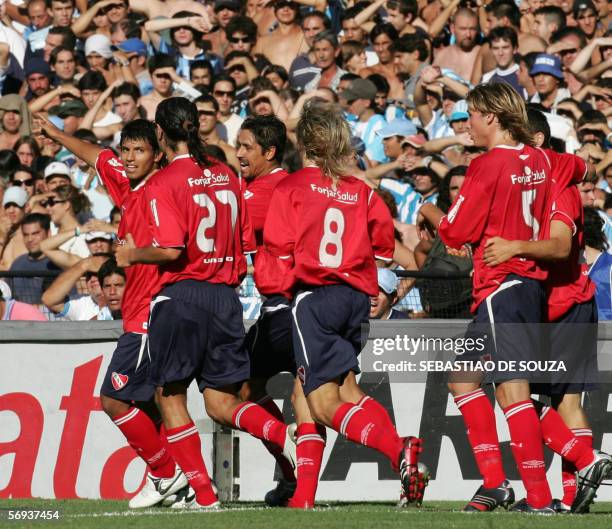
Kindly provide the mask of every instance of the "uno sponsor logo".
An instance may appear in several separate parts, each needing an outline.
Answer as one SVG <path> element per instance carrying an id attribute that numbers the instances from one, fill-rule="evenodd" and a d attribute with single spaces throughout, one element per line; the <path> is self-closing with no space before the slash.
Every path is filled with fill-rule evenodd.
<path id="1" fill-rule="evenodd" d="M 357 193 L 352 194 L 347 192 L 342 192 L 341 190 L 328 187 L 320 187 L 315 184 L 311 184 L 311 190 L 318 193 L 322 194 L 337 201 L 348 204 L 356 204 L 359 199 L 359 194 Z"/>
<path id="2" fill-rule="evenodd" d="M 229 174 L 213 174 L 209 169 L 205 169 L 201 178 L 188 178 L 187 181 L 190 187 L 197 186 L 207 186 L 222 185 L 230 183 L 230 178 Z"/>
<path id="3" fill-rule="evenodd" d="M 121 390 L 121 389 L 127 385 L 129 378 L 127 375 L 125 375 L 115 372 L 113 372 L 111 376 L 111 380 L 113 388 L 117 391 Z"/>

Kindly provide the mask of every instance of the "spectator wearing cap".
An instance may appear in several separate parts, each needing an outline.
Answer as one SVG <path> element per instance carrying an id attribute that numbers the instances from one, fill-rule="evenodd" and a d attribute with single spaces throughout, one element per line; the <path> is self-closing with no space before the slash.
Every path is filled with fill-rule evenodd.
<path id="1" fill-rule="evenodd" d="M 12 297 L 11 289 L 5 281 L 0 280 L 0 315 L 2 320 L 21 321 L 47 321 L 44 315 L 35 307 L 26 303 L 14 300 Z"/>
<path id="2" fill-rule="evenodd" d="M 140 94 L 144 96 L 150 94 L 153 90 L 153 86 L 150 75 L 147 69 L 147 45 L 139 38 L 129 38 L 111 47 L 115 59 L 121 67 L 124 78 L 129 82 L 132 76 L 137 83 L 140 91 Z"/>
<path id="3" fill-rule="evenodd" d="M 308 46 L 308 51 L 297 56 L 293 61 L 288 71 L 290 84 L 292 88 L 302 90 L 317 74 L 320 70 L 315 66 L 316 58 L 313 48 L 314 42 L 314 37 L 319 33 L 330 28 L 330 22 L 326 15 L 319 11 L 311 11 L 302 18 L 301 26 L 305 42 Z"/>
<path id="4" fill-rule="evenodd" d="M 372 319 L 388 320 L 401 319 L 408 319 L 408 316 L 402 312 L 392 308 L 398 301 L 398 280 L 396 275 L 393 271 L 383 268 L 378 268 L 377 270 L 379 291 L 378 295 L 370 298 L 370 313 L 369 317 Z"/>
<path id="5" fill-rule="evenodd" d="M 94 34 L 85 40 L 85 54 L 88 66 L 91 70 L 96 71 L 102 74 L 107 84 L 111 84 L 115 79 L 114 73 L 110 71 L 110 64 L 113 56 L 112 52 L 110 39 L 106 35 Z"/>
<path id="6" fill-rule="evenodd" d="M 25 215 L 25 206 L 28 200 L 27 192 L 21 187 L 12 186 L 6 189 L 2 201 L 4 216 L 0 218 L 0 270 L 5 271 L 9 269 L 16 258 L 23 254 L 27 253 L 20 227 L 22 221 Z"/>
<path id="7" fill-rule="evenodd" d="M 37 213 L 31 213 L 25 216 L 21 224 L 21 230 L 27 253 L 16 258 L 9 270 L 18 274 L 11 281 L 12 289 L 15 299 L 32 304 L 41 304 L 41 299 L 44 279 L 40 277 L 19 277 L 18 272 L 47 272 L 60 270 L 42 253 L 40 248 L 42 241 L 48 238 L 50 234 L 50 219 L 48 215 Z"/>
<path id="8" fill-rule="evenodd" d="M 357 121 L 351 121 L 354 135 L 360 137 L 364 142 L 366 146 L 366 154 L 371 161 L 377 164 L 388 161 L 385 155 L 382 139 L 376 132 L 380 130 L 385 126 L 386 121 L 380 114 L 376 114 L 373 108 L 377 90 L 375 84 L 366 79 L 355 79 L 346 89 L 339 93 L 339 97 L 346 102 L 345 107 L 348 113 L 357 117 Z"/>
<path id="9" fill-rule="evenodd" d="M 0 127 L 2 131 L 0 134 L 0 149 L 12 149 L 16 142 L 22 137 L 31 135 L 31 118 L 28 106 L 24 99 L 16 94 L 10 94 L 0 98 Z"/>
<path id="10" fill-rule="evenodd" d="M 534 83 L 536 93 L 529 101 L 533 103 L 539 103 L 548 110 L 555 110 L 558 104 L 563 100 L 571 97 L 569 90 L 562 86 L 564 83 L 564 76 L 561 67 L 561 61 L 557 56 L 548 54 L 537 54 L 534 64 L 529 73 Z"/>
<path id="11" fill-rule="evenodd" d="M 515 56 L 518 50 L 518 41 L 516 31 L 510 27 L 499 26 L 489 31 L 489 44 L 491 52 L 495 61 L 495 67 L 492 71 L 485 73 L 482 77 L 482 83 L 487 84 L 501 83 L 506 83 L 513 87 L 517 92 L 525 97 L 526 94 L 524 89 L 520 84 L 518 76 L 519 66 L 515 59 Z"/>
<path id="12" fill-rule="evenodd" d="M 278 26 L 271 32 L 261 37 L 258 41 L 254 49 L 254 53 L 261 53 L 273 64 L 283 66 L 288 72 L 294 59 L 299 55 L 308 51 L 309 49 L 308 43 L 304 40 L 304 35 L 302 29 L 299 24 L 299 4 L 290 0 L 277 0 L 274 4 L 274 13 L 278 22 Z"/>
<path id="13" fill-rule="evenodd" d="M 56 116 L 63 121 L 63 131 L 71 135 L 78 130 L 81 126 L 82 121 L 88 110 L 85 104 L 79 99 L 63 99 L 59 104 L 52 107 L 48 110 L 49 115 Z"/>
<path id="14" fill-rule="evenodd" d="M 26 63 L 25 70 L 25 79 L 27 84 L 28 90 L 25 96 L 26 101 L 30 102 L 48 93 L 51 89 L 51 71 L 49 65 L 41 58 L 32 58 Z"/>
<path id="15" fill-rule="evenodd" d="M 389 179 L 396 181 L 396 171 L 402 168 L 402 156 L 404 148 L 408 141 L 417 144 L 422 140 L 421 147 L 424 142 L 424 138 L 418 138 L 417 129 L 413 122 L 403 118 L 399 118 L 393 120 L 386 124 L 379 130 L 375 133 L 382 139 L 383 148 L 387 161 L 366 171 L 366 176 L 378 186 L 378 180 L 382 179 L 385 181 Z M 381 180 L 380 184 L 383 188 L 391 190 L 384 186 Z M 397 201 L 400 197 L 394 195 Z"/>
<path id="16" fill-rule="evenodd" d="M 52 162 L 44 169 L 44 178 L 48 191 L 52 192 L 59 187 L 69 185 L 71 184 L 70 171 L 69 167 L 65 163 L 59 162 Z"/>
<path id="17" fill-rule="evenodd" d="M 336 60 L 340 52 L 339 43 L 334 33 L 329 30 L 324 30 L 313 37 L 313 47 L 312 52 L 315 58 L 315 64 L 319 71 L 305 86 L 303 91 L 307 92 L 319 88 L 329 88 L 336 91 L 341 78 L 346 72 L 337 66 Z"/>
<path id="18" fill-rule="evenodd" d="M 589 41 L 598 36 L 602 36 L 605 30 L 605 29 L 598 25 L 598 14 L 595 5 L 589 0 L 576 0 L 574 4 L 573 12 L 575 20 L 579 29 L 583 31 Z"/>
<path id="19" fill-rule="evenodd" d="M 207 60 L 212 64 L 215 71 L 220 73 L 221 67 L 221 58 L 206 51 L 203 41 L 204 32 L 209 30 L 210 24 L 207 19 L 188 11 L 179 11 L 172 16 L 172 18 L 151 20 L 145 23 L 145 28 L 148 32 L 158 52 L 168 54 L 173 57 L 177 74 L 185 80 L 189 80 L 189 67 L 192 60 Z M 157 33 L 167 28 L 170 32 L 171 47 L 167 45 L 165 40 Z"/>

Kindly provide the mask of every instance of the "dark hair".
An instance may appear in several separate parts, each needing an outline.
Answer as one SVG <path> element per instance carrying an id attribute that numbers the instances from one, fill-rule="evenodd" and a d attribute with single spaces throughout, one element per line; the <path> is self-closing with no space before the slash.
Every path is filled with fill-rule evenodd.
<path id="1" fill-rule="evenodd" d="M 246 58 L 252 62 L 253 62 L 253 60 L 252 56 L 248 52 L 240 50 L 234 50 L 230 52 L 225 56 L 224 63 L 226 64 L 232 61 L 233 59 L 238 58 Z"/>
<path id="2" fill-rule="evenodd" d="M 200 96 L 193 101 L 197 106 L 197 103 L 208 103 L 212 104 L 215 111 L 218 112 L 219 110 L 219 105 L 216 99 L 212 96 L 208 94 L 205 94 Z"/>
<path id="3" fill-rule="evenodd" d="M 234 92 L 236 89 L 236 83 L 234 79 L 230 76 L 227 74 L 223 73 L 213 78 L 212 83 L 211 82 L 212 88 L 218 82 L 228 82 L 232 84 Z"/>
<path id="4" fill-rule="evenodd" d="M 116 31 L 120 28 L 123 32 L 127 39 L 134 38 L 141 38 L 141 28 L 136 21 L 130 18 L 125 18 L 111 25 L 111 33 Z"/>
<path id="5" fill-rule="evenodd" d="M 33 169 L 30 167 L 20 164 L 10 176 L 11 181 L 11 185 L 13 183 L 16 172 L 25 172 L 29 174 L 32 178 L 36 178 L 36 176 Z"/>
<path id="6" fill-rule="evenodd" d="M 564 38 L 568 36 L 576 36 L 579 40 L 579 44 L 580 48 L 584 48 L 588 42 L 588 38 L 584 32 L 578 27 L 565 27 L 556 31 L 552 34 L 550 39 L 552 43 L 557 42 Z"/>
<path id="7" fill-rule="evenodd" d="M 2 149 L 0 152 L 0 179 L 8 179 L 21 164 L 17 155 L 13 150 L 7 149 Z"/>
<path id="8" fill-rule="evenodd" d="M 111 94 L 111 98 L 114 99 L 121 96 L 126 95 L 132 98 L 137 103 L 140 97 L 141 97 L 141 93 L 139 88 L 135 83 L 125 82 L 120 85 L 114 88 Z"/>
<path id="9" fill-rule="evenodd" d="M 270 80 L 266 77 L 256 77 L 251 84 L 250 96 L 249 94 L 250 99 L 254 98 L 259 92 L 270 90 L 274 92 L 278 92 Z"/>
<path id="10" fill-rule="evenodd" d="M 237 15 L 229 21 L 225 29 L 225 33 L 229 39 L 234 33 L 244 33 L 251 43 L 255 43 L 257 39 L 257 33 L 258 31 L 257 26 L 251 18 L 243 15 Z"/>
<path id="11" fill-rule="evenodd" d="M 263 152 L 273 147 L 275 148 L 275 153 L 274 160 L 280 164 L 283 158 L 287 139 L 286 127 L 284 123 L 274 116 L 250 116 L 241 125 L 241 130 L 247 130 L 251 132 Z"/>
<path id="12" fill-rule="evenodd" d="M 341 17 L 341 22 L 347 20 L 352 19 L 367 7 L 370 5 L 369 2 L 361 1 L 356 3 L 352 6 L 346 9 Z"/>
<path id="13" fill-rule="evenodd" d="M 539 53 L 541 52 L 530 52 L 520 56 L 519 60 L 525 63 L 526 66 L 528 71 L 530 71 L 535 63 L 536 57 L 541 54 Z"/>
<path id="14" fill-rule="evenodd" d="M 392 24 L 388 23 L 382 23 L 374 26 L 370 33 L 370 40 L 372 44 L 374 41 L 378 36 L 384 34 L 388 36 L 392 42 L 396 41 L 399 37 L 399 33 Z"/>
<path id="15" fill-rule="evenodd" d="M 159 153 L 161 150 L 157 137 L 155 125 L 154 123 L 145 119 L 135 119 L 125 124 L 121 131 L 120 145 L 127 140 L 143 140 L 151 146 L 154 153 Z"/>
<path id="16" fill-rule="evenodd" d="M 203 167 L 210 165 L 205 150 L 205 145 L 200 139 L 198 131 L 199 127 L 199 118 L 196 105 L 183 97 L 171 97 L 162 101 L 157 107 L 155 117 L 155 122 L 162 130 L 168 144 L 171 148 L 176 148 L 177 144 L 184 141 L 188 147 L 190 155 L 194 158 L 197 164 Z"/>
<path id="17" fill-rule="evenodd" d="M 204 59 L 199 60 L 191 61 L 189 65 L 190 77 L 193 70 L 198 69 L 205 69 L 209 71 L 211 78 L 214 74 L 213 68 L 211 64 L 208 60 Z"/>
<path id="18" fill-rule="evenodd" d="M 155 70 L 167 67 L 175 68 L 175 61 L 170 55 L 163 53 L 157 53 L 149 58 L 147 65 L 149 73 L 153 74 Z"/>
<path id="19" fill-rule="evenodd" d="M 354 74 L 349 72 L 342 75 L 339 80 L 340 82 L 344 81 L 348 81 L 352 82 L 353 80 L 361 78 L 356 74 Z"/>
<path id="20" fill-rule="evenodd" d="M 492 29 L 489 33 L 488 39 L 490 43 L 499 40 L 505 40 L 510 42 L 513 48 L 518 48 L 518 37 L 516 31 L 512 27 L 506 26 L 499 26 Z"/>
<path id="21" fill-rule="evenodd" d="M 76 45 L 76 36 L 72 30 L 68 27 L 52 26 L 47 34 L 62 35 L 62 42 L 60 45 L 66 48 L 70 49 L 74 49 Z"/>
<path id="22" fill-rule="evenodd" d="M 102 92 L 107 89 L 107 84 L 105 78 L 100 72 L 96 71 L 90 70 L 83 75 L 79 81 L 78 86 L 79 90 L 97 90 Z"/>
<path id="23" fill-rule="evenodd" d="M 109 217 L 109 218 L 112 222 L 112 217 L 115 215 L 119 214 L 121 217 L 122 213 L 121 208 L 117 206 L 113 206 L 113 207 L 110 212 Z"/>
<path id="24" fill-rule="evenodd" d="M 283 66 L 279 65 L 272 64 L 265 67 L 262 73 L 263 77 L 273 73 L 277 74 L 283 82 L 287 82 L 289 78 L 287 70 Z"/>
<path id="25" fill-rule="evenodd" d="M 23 218 L 21 225 L 34 224 L 39 224 L 41 228 L 45 231 L 50 231 L 50 219 L 49 215 L 38 213 L 30 213 Z"/>
<path id="26" fill-rule="evenodd" d="M 576 129 L 580 128 L 584 125 L 588 123 L 599 123 L 606 124 L 607 120 L 606 116 L 600 111 L 595 109 L 587 109 L 589 110 L 584 110 L 581 116 L 578 120 L 576 124 Z"/>
<path id="27" fill-rule="evenodd" d="M 126 274 L 124 269 L 118 266 L 116 261 L 114 257 L 111 257 L 101 266 L 97 274 L 98 280 L 101 287 L 105 279 L 115 274 L 122 276 L 125 280 Z"/>
<path id="28" fill-rule="evenodd" d="M 81 140 L 86 141 L 93 144 L 98 144 L 98 140 L 93 131 L 89 129 L 85 129 L 81 128 L 74 132 L 74 137 Z"/>
<path id="29" fill-rule="evenodd" d="M 531 105 L 527 105 L 527 112 L 528 120 L 532 133 L 540 132 L 545 136 L 541 148 L 549 148 L 550 144 L 551 133 L 550 126 L 543 112 L 534 108 Z"/>
<path id="30" fill-rule="evenodd" d="M 374 83 L 377 92 L 385 92 L 388 94 L 390 90 L 390 85 L 385 77 L 376 73 L 368 75 L 367 79 Z"/>
<path id="31" fill-rule="evenodd" d="M 418 175 L 423 176 L 429 176 L 432 182 L 435 187 L 440 187 L 440 178 L 438 174 L 429 167 L 417 167 L 407 172 L 406 174 L 409 178 L 413 178 Z"/>
<path id="32" fill-rule="evenodd" d="M 495 0 L 484 8 L 486 12 L 493 15 L 498 20 L 506 17 L 513 27 L 520 27 L 521 14 L 519 9 L 512 0 Z"/>
<path id="33" fill-rule="evenodd" d="M 391 51 L 394 53 L 413 53 L 414 51 L 418 51 L 418 61 L 425 61 L 429 56 L 429 49 L 426 43 L 427 39 L 416 33 L 412 34 L 407 34 L 402 36 L 391 44 Z"/>
<path id="34" fill-rule="evenodd" d="M 534 12 L 534 16 L 543 15 L 546 19 L 548 23 L 557 23 L 557 31 L 566 27 L 566 18 L 565 14 L 561 8 L 556 6 L 545 6 L 538 9 Z"/>
<path id="35" fill-rule="evenodd" d="M 453 176 L 465 176 L 467 171 L 467 166 L 461 165 L 453 168 L 447 173 L 441 181 L 439 188 L 439 195 L 436 204 L 442 211 L 447 212 L 450 207 L 452 202 L 450 198 L 450 181 Z"/>
<path id="36" fill-rule="evenodd" d="M 75 1 L 73 0 L 45 0 L 45 4 L 47 8 L 51 8 L 54 1 L 55 2 L 63 4 L 66 3 L 70 3 L 74 6 L 75 5 Z"/>
<path id="37" fill-rule="evenodd" d="M 311 18 L 315 17 L 320 19 L 323 23 L 325 29 L 331 29 L 331 21 L 322 11 L 318 10 L 312 10 L 303 15 L 302 24 L 307 18 Z"/>
<path id="38" fill-rule="evenodd" d="M 206 144 L 205 149 L 206 155 L 227 164 L 227 157 L 224 150 L 220 147 L 218 145 Z"/>
<path id="39" fill-rule="evenodd" d="M 18 139 L 13 146 L 13 150 L 16 152 L 23 144 L 29 145 L 32 151 L 34 158 L 32 164 L 33 164 L 35 159 L 40 155 L 40 148 L 37 142 L 33 136 L 25 136 Z"/>
<path id="40" fill-rule="evenodd" d="M 589 246 L 603 252 L 607 250 L 609 246 L 603 231 L 604 223 L 596 208 L 591 206 L 584 206 L 584 241 L 586 246 Z"/>
<path id="41" fill-rule="evenodd" d="M 174 36 L 175 32 L 184 27 L 192 32 L 194 41 L 196 45 L 200 45 L 203 37 L 203 33 L 187 25 L 183 26 L 170 28 L 169 32 L 172 43 L 175 47 L 177 44 Z M 188 11 L 182 10 L 184 11 L 178 11 L 171 16 L 171 19 L 185 18 L 193 16 L 198 16 L 196 13 Z"/>
<path id="42" fill-rule="evenodd" d="M 80 192 L 77 188 L 70 184 L 66 184 L 57 187 L 53 192 L 58 195 L 61 200 L 66 200 L 71 204 L 73 212 L 75 216 L 84 211 L 88 211 L 91 207 L 91 203 L 86 195 Z"/>
<path id="43" fill-rule="evenodd" d="M 406 16 L 410 14 L 412 15 L 412 21 L 417 17 L 418 10 L 418 6 L 416 0 L 391 0 L 387 8 L 395 9 L 394 8 L 393 4 L 396 4 L 398 10 L 402 15 Z"/>
<path id="44" fill-rule="evenodd" d="M 62 52 L 70 52 L 75 60 L 76 63 L 76 53 L 74 49 L 65 46 L 61 45 L 56 47 L 51 51 L 49 61 L 49 66 L 55 66 L 57 60 L 57 56 Z"/>

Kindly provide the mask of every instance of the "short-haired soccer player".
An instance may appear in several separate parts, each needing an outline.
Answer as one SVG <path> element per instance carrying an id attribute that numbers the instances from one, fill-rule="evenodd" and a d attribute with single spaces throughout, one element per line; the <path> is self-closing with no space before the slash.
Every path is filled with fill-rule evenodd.
<path id="1" fill-rule="evenodd" d="M 374 448 L 386 456 L 401 476 L 402 489 L 410 502 L 421 502 L 425 483 L 416 466 L 421 441 L 415 437 L 400 438 L 386 410 L 376 400 L 366 397 L 355 381 L 355 374 L 359 372 L 357 357 L 362 347 L 362 324 L 368 321 L 370 297 L 378 293 L 376 260 L 392 260 L 394 248 L 393 223 L 388 210 L 380 198 L 361 181 L 345 172 L 352 154 L 350 128 L 337 107 L 326 104 L 312 104 L 304 109 L 297 128 L 298 148 L 305 161 L 305 167 L 278 184 L 272 196 L 264 228 L 264 246 L 258 254 L 255 265 L 255 278 L 261 293 L 291 292 L 294 297 L 292 307 L 293 326 L 292 339 L 298 375 L 313 418 L 319 423 L 332 428 L 354 442 Z"/>
<path id="2" fill-rule="evenodd" d="M 185 474 L 194 493 L 185 499 L 184 507 L 197 510 L 216 509 L 219 505 L 202 456 L 199 434 L 186 406 L 186 390 L 194 378 L 203 394 L 207 413 L 216 422 L 246 431 L 258 438 L 275 443 L 281 450 L 294 444 L 288 434 L 288 427 L 254 402 L 242 402 L 237 396 L 239 387 L 250 375 L 249 357 L 245 346 L 241 304 L 235 290 L 246 273 L 245 252 L 255 251 L 254 235 L 244 205 L 241 183 L 229 167 L 207 156 L 198 133 L 198 108 L 185 98 L 173 97 L 160 102 L 155 114 L 158 139 L 169 164 L 155 175 L 145 188 L 150 207 L 148 218 L 153 235 L 153 246 L 136 247 L 128 234 L 127 243 L 117 250 L 117 264 L 128 266 L 134 263 L 159 264 L 159 275 L 151 308 L 149 332 L 149 349 L 151 356 L 150 380 L 157 386 L 157 396 L 171 453 Z"/>
<path id="3" fill-rule="evenodd" d="M 466 244 L 474 245 L 473 306 L 474 319 L 468 332 L 480 334 L 483 326 L 489 329 L 490 353 L 495 361 L 527 361 L 538 359 L 540 343 L 532 325 L 545 321 L 545 294 L 542 282 L 547 272 L 533 259 L 514 258 L 496 267 L 487 267 L 483 259 L 486 241 L 493 236 L 526 241 L 539 239 L 541 227 L 546 224 L 557 191 L 581 180 L 579 171 L 559 170 L 543 151 L 535 148 L 523 100 L 509 84 L 501 83 L 491 85 L 479 85 L 468 94 L 470 133 L 476 145 L 487 148 L 488 152 L 475 159 L 470 166 L 460 193 L 439 226 L 439 237 L 450 247 L 459 248 Z M 553 513 L 551 492 L 546 477 L 542 441 L 542 426 L 531 398 L 528 373 L 517 370 L 493 373 L 497 400 L 507 419 L 514 457 L 527 493 L 527 498 L 518 502 L 511 508 L 517 512 Z M 449 385 L 466 423 L 469 439 L 484 483 L 465 510 L 490 510 L 513 501 L 514 493 L 506 481 L 500 454 L 493 409 L 477 381 L 454 378 Z M 608 468 L 608 458 L 584 451 L 579 443 L 574 443 L 571 457 L 579 469 L 587 464 Z"/>
<path id="4" fill-rule="evenodd" d="M 148 381 L 149 356 L 146 352 L 147 326 L 152 289 L 157 279 L 157 266 L 141 264 L 126 269 L 127 283 L 122 302 L 123 334 L 120 338 L 104 378 L 101 390 L 101 406 L 125 436 L 129 444 L 147 464 L 149 468 L 144 488 L 128 502 L 131 508 L 152 507 L 188 484 L 186 478 L 169 453 L 154 421 L 160 421 L 153 399 L 156 387 Z M 130 232 L 137 244 L 147 246 L 153 240 L 145 220 L 149 206 L 144 191 L 149 179 L 157 171 L 162 155 L 153 123 L 139 119 L 127 123 L 121 133 L 119 158 L 112 151 L 62 132 L 45 119 L 38 117 L 43 133 L 75 153 L 97 171 L 114 202 L 123 209 L 118 232 L 119 239 L 123 241 Z"/>

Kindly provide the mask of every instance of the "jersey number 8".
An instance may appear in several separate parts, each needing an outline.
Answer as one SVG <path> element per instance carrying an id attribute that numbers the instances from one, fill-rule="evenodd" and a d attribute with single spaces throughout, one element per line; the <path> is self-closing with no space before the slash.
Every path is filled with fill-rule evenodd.
<path id="1" fill-rule="evenodd" d="M 345 228 L 345 220 L 341 210 L 334 208 L 328 208 L 325 214 L 324 223 L 324 231 L 319 248 L 319 259 L 321 264 L 326 267 L 333 268 L 339 268 L 342 262 L 343 251 L 342 242 L 342 238 Z M 334 247 L 333 253 L 328 253 L 328 247 Z M 335 225 L 335 229 L 332 229 Z"/>

